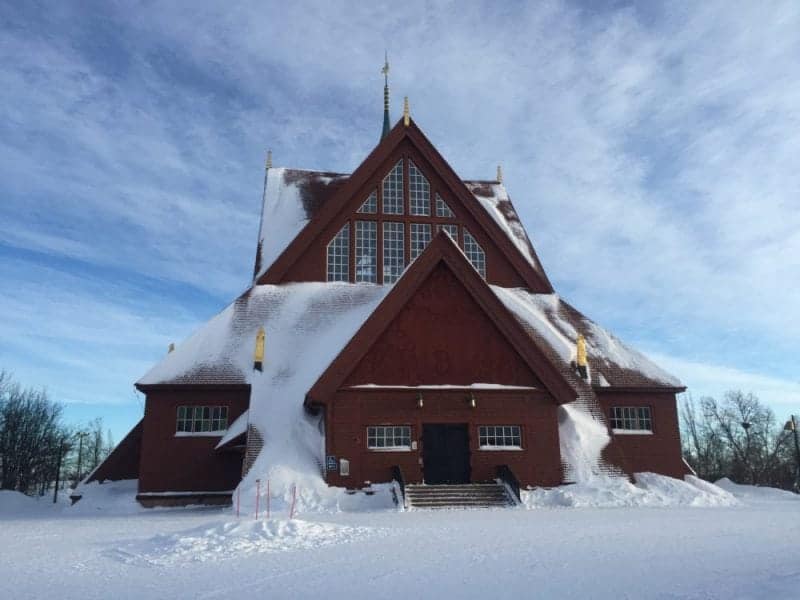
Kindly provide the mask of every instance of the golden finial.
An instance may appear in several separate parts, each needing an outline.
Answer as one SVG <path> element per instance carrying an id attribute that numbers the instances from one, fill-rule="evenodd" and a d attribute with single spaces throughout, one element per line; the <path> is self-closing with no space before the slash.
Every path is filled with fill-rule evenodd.
<path id="1" fill-rule="evenodd" d="M 272 168 L 272 153 L 271 149 L 267 151 L 266 164 L 266 169 L 268 169 Z"/>
<path id="2" fill-rule="evenodd" d="M 262 372 L 265 352 L 265 331 L 262 325 L 258 330 L 256 336 L 256 341 L 254 355 L 254 369 L 261 371 Z"/>
<path id="3" fill-rule="evenodd" d="M 496 180 L 500 183 L 504 182 L 503 181 L 502 165 L 497 165 L 497 171 Z"/>
<path id="4" fill-rule="evenodd" d="M 168 347 L 168 353 L 172 353 L 175 349 L 175 345 L 174 343 L 170 343 Z"/>
<path id="5" fill-rule="evenodd" d="M 587 359 L 586 344 L 585 337 L 580 333 L 577 338 L 576 345 L 577 365 L 580 367 L 587 367 Z"/>
<path id="6" fill-rule="evenodd" d="M 404 126 L 409 126 L 410 122 L 410 116 L 409 101 L 407 95 L 404 99 L 404 103 L 403 116 Z"/>

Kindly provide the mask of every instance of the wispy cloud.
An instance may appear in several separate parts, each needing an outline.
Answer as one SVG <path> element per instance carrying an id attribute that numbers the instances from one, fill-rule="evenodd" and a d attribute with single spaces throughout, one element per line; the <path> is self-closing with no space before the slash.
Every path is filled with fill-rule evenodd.
<path id="1" fill-rule="evenodd" d="M 728 382 L 741 372 L 788 382 L 795 370 L 794 343 L 800 336 L 800 209 L 798 204 L 800 140 L 800 8 L 793 2 L 731 5 L 725 2 L 681 3 L 598 9 L 594 3 L 409 3 L 401 4 L 203 3 L 136 6 L 100 2 L 90 8 L 65 3 L 45 12 L 20 3 L 2 8 L 3 33 L 0 54 L 0 234 L 8 257 L 33 251 L 32 265 L 75 261 L 114 271 L 113 294 L 105 293 L 106 274 L 68 283 L 81 293 L 71 304 L 102 302 L 120 337 L 162 347 L 164 339 L 148 339 L 146 318 L 160 319 L 154 331 L 180 334 L 170 310 L 181 304 L 199 320 L 210 313 L 209 294 L 222 306 L 246 285 L 252 266 L 264 152 L 272 146 L 278 165 L 351 171 L 376 143 L 380 125 L 382 53 L 390 49 L 394 98 L 409 94 L 415 118 L 462 177 L 491 177 L 498 162 L 503 162 L 507 185 L 556 287 L 590 316 L 629 339 L 685 363 L 671 363 L 680 377 L 695 364 L 721 365 L 705 372 Z M 15 311 L 38 306 L 41 324 L 64 317 L 48 305 L 49 286 L 34 267 L 13 271 Z M 118 300 L 138 291 L 128 283 L 144 277 L 186 287 L 182 298 L 171 297 L 168 308 L 152 287 L 140 305 Z M 85 381 L 85 394 L 97 396 L 108 380 Z M 2 334 L 24 335 L 23 326 L 4 320 Z M 196 295 L 207 299 L 198 310 Z"/>

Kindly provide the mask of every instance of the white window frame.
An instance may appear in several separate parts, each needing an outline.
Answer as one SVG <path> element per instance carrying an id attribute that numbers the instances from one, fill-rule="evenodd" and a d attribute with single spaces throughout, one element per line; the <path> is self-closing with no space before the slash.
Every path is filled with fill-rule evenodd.
<path id="1" fill-rule="evenodd" d="M 175 437 L 221 437 L 228 429 L 228 407 L 223 405 L 179 405 L 176 409 L 176 424 Z"/>
<path id="2" fill-rule="evenodd" d="M 463 250 L 469 261 L 478 272 L 485 280 L 486 277 L 486 253 L 471 233 L 465 228 L 463 230 Z"/>
<path id="3" fill-rule="evenodd" d="M 450 207 L 442 197 L 437 193 L 435 195 L 435 203 L 436 207 L 435 212 L 436 217 L 441 218 L 456 218 Z"/>
<path id="4" fill-rule="evenodd" d="M 650 406 L 612 406 L 610 413 L 610 422 L 613 434 L 628 435 L 653 435 L 653 423 L 652 410 Z M 614 426 L 622 423 L 622 427 Z"/>
<path id="5" fill-rule="evenodd" d="M 358 214 L 377 214 L 377 191 L 373 190 L 368 197 L 357 211 Z"/>
<path id="6" fill-rule="evenodd" d="M 478 425 L 478 431 L 479 449 L 488 451 L 509 450 L 514 451 L 523 450 L 522 441 L 522 429 L 521 425 Z M 495 443 L 489 443 L 490 440 L 495 440 Z M 513 443 L 516 439 L 519 443 Z M 502 443 L 497 443 L 499 439 Z"/>
<path id="7" fill-rule="evenodd" d="M 410 260 L 413 261 L 421 254 L 432 240 L 431 227 L 431 223 L 410 223 Z"/>
<path id="8" fill-rule="evenodd" d="M 409 214 L 413 216 L 431 216 L 431 194 L 430 183 L 413 161 L 409 160 Z"/>
<path id="9" fill-rule="evenodd" d="M 326 280 L 329 282 L 350 282 L 350 223 L 345 223 L 341 230 L 332 238 L 327 247 L 326 262 Z M 341 268 L 344 269 L 343 277 L 339 277 Z"/>
<path id="10" fill-rule="evenodd" d="M 411 435 L 411 425 L 374 425 L 367 427 L 367 446 L 368 450 L 376 452 L 408 452 L 412 450 Z M 381 439 L 385 445 L 380 446 L 377 444 Z M 391 445 L 386 445 L 387 440 L 393 443 Z M 399 440 L 400 444 L 395 443 Z M 407 441 L 407 444 L 402 442 Z"/>
<path id="11" fill-rule="evenodd" d="M 383 221 L 383 266 L 382 264 L 383 283 L 394 283 L 400 278 L 406 266 L 405 253 L 405 225 L 403 222 Z"/>
<path id="12" fill-rule="evenodd" d="M 356 283 L 377 283 L 378 267 L 377 239 L 378 227 L 377 221 L 357 220 L 355 223 L 356 234 L 355 241 L 355 253 L 354 262 Z M 371 257 L 371 276 L 363 274 L 368 271 L 370 265 L 366 263 L 362 265 L 362 260 L 368 261 Z"/>
<path id="13" fill-rule="evenodd" d="M 403 159 L 400 159 L 391 170 L 384 178 L 382 184 L 382 210 L 383 214 L 399 215 L 404 215 L 404 194 Z M 392 200 L 387 211 L 387 197 Z"/>

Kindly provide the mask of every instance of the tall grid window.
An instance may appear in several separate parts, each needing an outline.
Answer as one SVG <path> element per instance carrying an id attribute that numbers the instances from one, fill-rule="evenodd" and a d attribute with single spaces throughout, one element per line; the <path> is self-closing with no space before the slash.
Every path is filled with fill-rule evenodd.
<path id="1" fill-rule="evenodd" d="M 404 214 L 403 203 L 404 205 L 403 194 L 403 161 L 401 159 L 384 179 L 382 186 L 383 208 L 383 213 L 388 214 Z"/>
<path id="2" fill-rule="evenodd" d="M 404 224 L 397 222 L 383 222 L 383 283 L 394 283 L 399 277 L 403 270 L 405 261 L 404 252 Z"/>
<path id="3" fill-rule="evenodd" d="M 373 191 L 358 210 L 357 212 L 362 214 L 367 213 L 369 214 L 377 212 L 377 191 Z"/>
<path id="4" fill-rule="evenodd" d="M 355 256 L 355 281 L 373 283 L 377 282 L 377 223 L 374 221 L 356 221 Z"/>
<path id="5" fill-rule="evenodd" d="M 410 261 L 416 259 L 424 250 L 431 241 L 431 224 L 412 223 L 410 226 Z"/>
<path id="6" fill-rule="evenodd" d="M 410 211 L 410 215 L 426 216 L 430 216 L 430 186 L 428 181 L 412 161 L 409 161 L 409 189 Z"/>
<path id="7" fill-rule="evenodd" d="M 225 406 L 178 406 L 177 411 L 176 432 L 183 433 L 211 433 L 224 432 L 227 428 L 227 412 L 228 408 Z"/>
<path id="8" fill-rule="evenodd" d="M 611 407 L 611 426 L 614 431 L 629 431 L 652 432 L 652 420 L 650 407 L 629 407 Z"/>
<path id="9" fill-rule="evenodd" d="M 457 244 L 458 242 L 458 225 L 454 224 L 436 224 L 436 231 L 444 230 Z"/>
<path id="10" fill-rule="evenodd" d="M 516 449 L 521 448 L 521 427 L 517 425 L 495 425 L 491 426 L 479 426 L 479 446 L 483 449 L 506 448 L 512 448 Z"/>
<path id="11" fill-rule="evenodd" d="M 486 276 L 486 265 L 485 252 L 466 228 L 463 232 L 464 239 L 463 246 L 464 252 L 468 259 L 474 267 L 484 279 Z"/>
<path id="12" fill-rule="evenodd" d="M 454 218 L 455 215 L 447 204 L 441 197 L 438 193 L 435 196 L 436 216 L 442 218 Z"/>
<path id="13" fill-rule="evenodd" d="M 410 426 L 369 426 L 367 429 L 367 436 L 368 448 L 374 450 L 410 450 Z"/>
<path id="14" fill-rule="evenodd" d="M 329 243 L 327 247 L 327 281 L 349 281 L 350 235 L 350 226 L 347 222 L 337 234 Z"/>

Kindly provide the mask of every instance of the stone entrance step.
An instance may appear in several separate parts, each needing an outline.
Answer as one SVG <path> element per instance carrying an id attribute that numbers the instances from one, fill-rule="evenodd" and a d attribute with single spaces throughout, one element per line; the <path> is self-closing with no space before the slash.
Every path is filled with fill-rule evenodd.
<path id="1" fill-rule="evenodd" d="M 435 509 L 442 508 L 485 508 L 514 506 L 515 503 L 508 493 L 504 485 L 491 483 L 480 484 L 436 485 L 414 484 L 406 485 L 405 489 L 407 508 Z"/>

